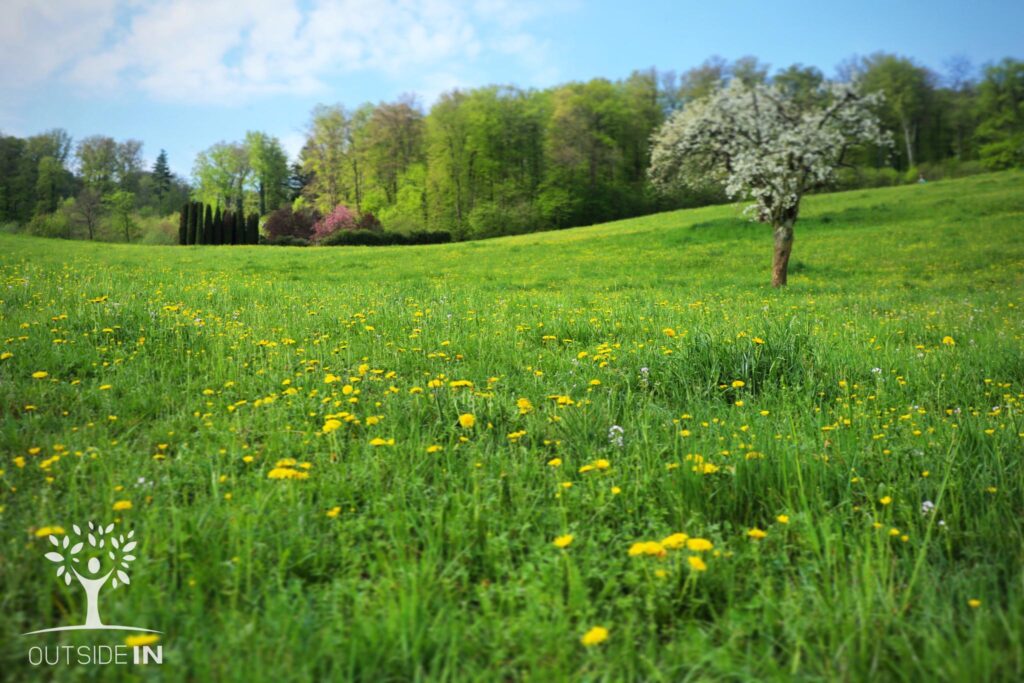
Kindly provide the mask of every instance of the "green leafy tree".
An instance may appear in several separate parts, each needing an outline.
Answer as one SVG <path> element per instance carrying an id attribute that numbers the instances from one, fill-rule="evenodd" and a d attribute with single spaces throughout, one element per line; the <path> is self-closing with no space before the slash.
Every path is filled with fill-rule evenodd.
<path id="1" fill-rule="evenodd" d="M 101 197 L 95 188 L 85 187 L 79 193 L 72 206 L 71 214 L 74 221 L 85 228 L 89 241 L 94 239 L 104 212 L 104 205 Z"/>
<path id="2" fill-rule="evenodd" d="M 886 127 L 897 133 L 902 140 L 906 166 L 913 169 L 918 162 L 917 156 L 918 136 L 928 110 L 933 89 L 934 77 L 928 70 L 909 59 L 889 54 L 879 53 L 865 59 L 860 83 L 866 92 L 882 92 L 885 97 L 881 110 Z"/>
<path id="3" fill-rule="evenodd" d="M 246 186 L 252 172 L 248 149 L 244 144 L 219 142 L 198 155 L 193 166 L 194 196 L 203 203 L 221 207 L 233 206 L 244 199 Z"/>
<path id="4" fill-rule="evenodd" d="M 422 162 L 424 158 L 424 115 L 413 97 L 405 96 L 393 103 L 383 103 L 373 108 L 365 129 L 367 156 L 375 186 L 384 192 L 384 205 L 391 205 L 397 202 L 400 180 L 412 164 Z"/>
<path id="5" fill-rule="evenodd" d="M 367 151 L 369 141 L 366 132 L 368 122 L 372 115 L 372 107 L 365 105 L 352 112 L 340 105 L 316 107 L 313 111 L 301 157 L 304 172 L 311 176 L 306 192 L 321 213 L 329 213 L 337 204 L 345 203 L 353 205 L 360 209 L 367 189 L 368 160 Z"/>
<path id="6" fill-rule="evenodd" d="M 93 136 L 80 140 L 76 148 L 76 154 L 81 179 L 86 186 L 94 189 L 102 196 L 109 194 L 115 189 L 118 164 L 117 159 L 117 143 L 113 138 L 105 136 Z"/>
<path id="7" fill-rule="evenodd" d="M 978 87 L 978 109 L 980 121 L 977 130 L 977 136 L 980 143 L 979 155 L 983 164 L 992 170 L 1024 165 L 1024 61 L 1007 58 L 997 64 L 986 66 L 984 76 Z"/>
<path id="8" fill-rule="evenodd" d="M 56 157 L 46 156 L 39 161 L 36 177 L 35 197 L 36 201 L 35 214 L 50 213 L 56 210 L 62 199 L 70 194 L 73 186 L 73 177 Z"/>
<path id="9" fill-rule="evenodd" d="M 126 242 L 130 242 L 137 227 L 133 217 L 133 213 L 135 209 L 135 197 L 133 193 L 122 190 L 116 190 L 103 198 L 103 202 L 122 231 Z"/>
<path id="10" fill-rule="evenodd" d="M 812 66 L 804 66 L 800 64 L 795 64 L 777 72 L 771 82 L 782 91 L 788 99 L 803 106 L 809 107 L 821 103 L 824 96 L 822 86 L 824 82 L 824 76 L 820 70 Z"/>
<path id="11" fill-rule="evenodd" d="M 244 143 L 248 153 L 249 162 L 252 170 L 251 182 L 255 184 L 260 215 L 265 215 L 268 211 L 280 208 L 287 200 L 289 173 L 287 157 L 278 139 L 260 132 L 251 131 L 246 134 Z"/>

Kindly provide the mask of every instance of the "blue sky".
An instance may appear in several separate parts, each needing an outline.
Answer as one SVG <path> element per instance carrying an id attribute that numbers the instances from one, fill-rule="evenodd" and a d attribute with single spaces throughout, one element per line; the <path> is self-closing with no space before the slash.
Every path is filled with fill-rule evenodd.
<path id="1" fill-rule="evenodd" d="M 910 0 L 822 2 L 787 0 L 664 1 L 504 0 L 3 0 L 0 47 L 0 132 L 24 136 L 54 127 L 66 128 L 77 140 L 94 133 L 142 140 L 148 162 L 164 147 L 176 172 L 188 176 L 196 153 L 217 141 L 242 139 L 246 130 L 262 130 L 279 137 L 291 154 L 297 152 L 310 111 L 317 103 L 361 104 L 415 92 L 427 106 L 444 90 L 496 83 L 541 87 L 599 76 L 620 78 L 637 68 L 683 71 L 716 54 L 731 60 L 751 53 L 776 68 L 795 63 L 814 64 L 830 75 L 843 59 L 880 50 L 907 55 L 940 72 L 951 56 L 967 56 L 976 66 L 1008 56 L 1024 58 L 1024 3 L 1019 0 Z"/>

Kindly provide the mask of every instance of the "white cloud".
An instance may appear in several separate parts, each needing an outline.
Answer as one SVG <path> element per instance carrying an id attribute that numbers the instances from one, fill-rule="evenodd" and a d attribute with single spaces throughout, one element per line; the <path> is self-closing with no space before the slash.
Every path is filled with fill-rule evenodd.
<path id="1" fill-rule="evenodd" d="M 99 48 L 104 38 L 116 23 L 116 0 L 70 0 L 66 2 L 40 2 L 36 0 L 5 0 L 0 25 L 0 85 L 6 88 L 31 86 L 51 76 L 63 66 Z"/>
<path id="2" fill-rule="evenodd" d="M 516 61 L 528 71 L 550 75 L 550 60 L 545 59 L 545 45 L 529 33 L 529 24 L 559 9 L 561 0 L 310 0 L 157 0 L 146 2 L 106 0 L 68 0 L 51 3 L 56 9 L 31 0 L 14 0 L 12 19 L 0 28 L 0 59 L 9 84 L 29 86 L 58 75 L 68 84 L 90 90 L 137 88 L 155 99 L 173 102 L 231 103 L 277 93 L 310 94 L 324 89 L 329 80 L 346 74 L 369 73 L 392 79 L 420 80 L 432 90 L 439 83 L 459 83 L 475 60 L 488 57 Z"/>

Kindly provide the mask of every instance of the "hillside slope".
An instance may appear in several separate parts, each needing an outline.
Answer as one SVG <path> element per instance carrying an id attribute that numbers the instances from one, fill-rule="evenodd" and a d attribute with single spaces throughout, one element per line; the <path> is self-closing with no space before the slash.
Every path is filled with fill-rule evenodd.
<path id="1" fill-rule="evenodd" d="M 0 680 L 68 679 L 66 668 L 31 666 L 27 646 L 124 643 L 121 633 L 21 636 L 37 629 L 82 623 L 87 607 L 83 591 L 54 577 L 51 542 L 90 520 L 134 530 L 139 543 L 129 585 L 101 592 L 104 621 L 158 629 L 165 658 L 157 677 L 172 681 L 813 680 L 1024 681 L 1024 458 L 1024 174 L 1016 172 L 925 185 L 810 197 L 798 226 L 789 288 L 769 287 L 770 233 L 739 218 L 737 207 L 711 207 L 559 232 L 449 245 L 393 248 L 150 247 L 0 237 Z M 134 667 L 80 668 L 71 675 L 82 680 L 136 680 Z"/>
<path id="2" fill-rule="evenodd" d="M 0 236 L 0 243 L 11 256 L 97 258 L 122 260 L 127 263 L 158 258 L 160 263 L 228 270 L 257 266 L 264 272 L 288 273 L 298 266 L 312 271 L 358 269 L 362 275 L 388 281 L 422 276 L 471 279 L 501 277 L 520 287 L 557 287 L 564 276 L 599 288 L 649 285 L 653 275 L 658 285 L 717 286 L 723 283 L 753 285 L 766 281 L 771 254 L 769 229 L 741 217 L 739 204 L 678 211 L 593 226 L 472 242 L 416 248 L 256 249 L 223 248 L 237 255 L 229 259 L 211 247 L 151 251 L 143 246 L 74 244 L 69 250 L 62 243 Z M 819 288 L 840 282 L 886 284 L 899 277 L 909 287 L 946 276 L 962 276 L 962 285 L 971 287 L 971 278 L 987 278 L 986 271 L 1020 263 L 1024 250 L 1018 239 L 1024 218 L 1024 172 L 1007 172 L 951 181 L 813 196 L 806 199 L 798 225 L 792 268 L 795 286 Z"/>

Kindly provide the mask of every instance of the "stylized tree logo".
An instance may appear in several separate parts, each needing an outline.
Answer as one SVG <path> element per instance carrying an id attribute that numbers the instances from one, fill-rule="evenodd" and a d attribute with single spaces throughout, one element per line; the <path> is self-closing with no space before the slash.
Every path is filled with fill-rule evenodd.
<path id="1" fill-rule="evenodd" d="M 78 626 L 61 627 L 31 632 L 38 633 L 53 631 L 87 629 L 113 629 L 157 632 L 149 629 L 125 626 L 104 625 L 100 617 L 98 600 L 100 591 L 109 582 L 115 590 L 119 584 L 130 584 L 130 579 L 127 571 L 136 557 L 132 552 L 137 546 L 134 529 L 126 534 L 113 535 L 114 524 L 103 526 L 89 522 L 86 533 L 77 525 L 72 525 L 73 533 L 64 536 L 62 541 L 52 534 L 47 538 L 56 549 L 46 553 L 45 558 L 58 565 L 56 575 L 70 587 L 74 576 L 85 590 L 87 601 L 87 612 L 85 624 Z"/>

